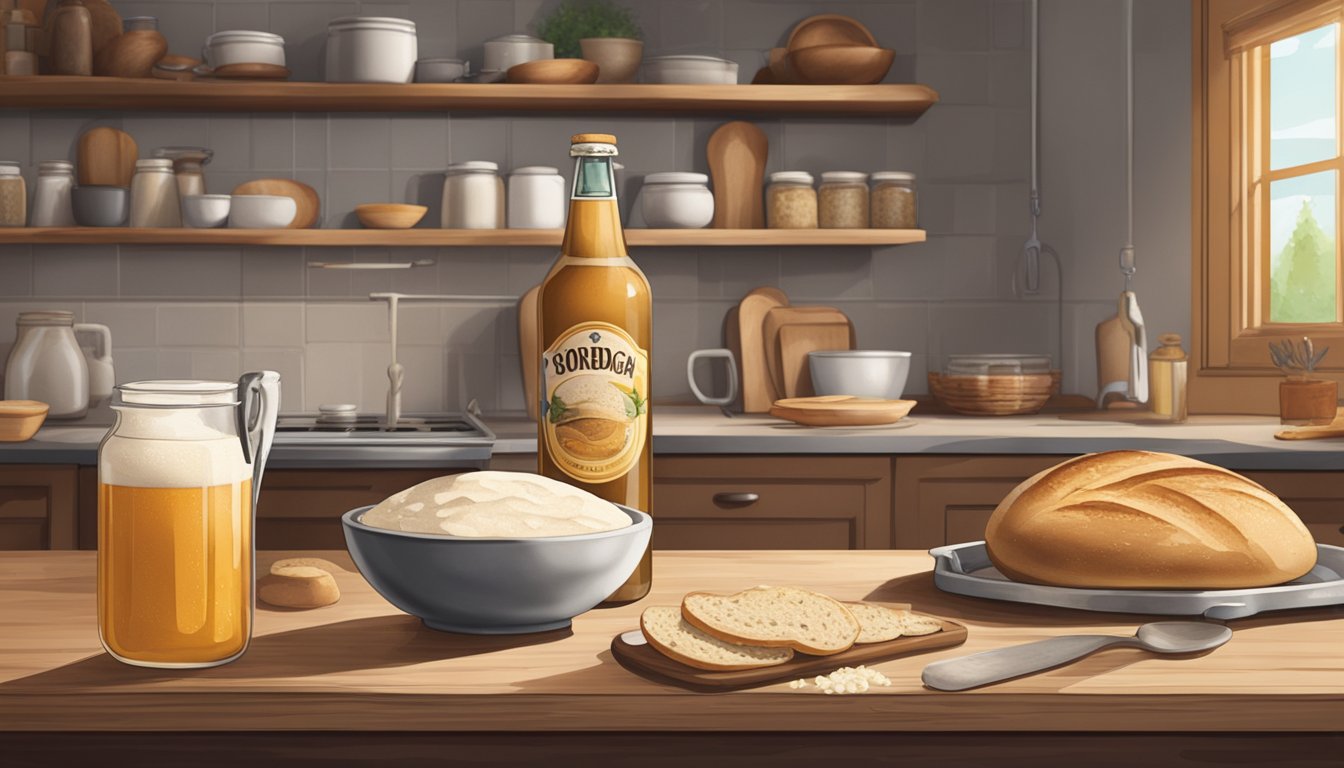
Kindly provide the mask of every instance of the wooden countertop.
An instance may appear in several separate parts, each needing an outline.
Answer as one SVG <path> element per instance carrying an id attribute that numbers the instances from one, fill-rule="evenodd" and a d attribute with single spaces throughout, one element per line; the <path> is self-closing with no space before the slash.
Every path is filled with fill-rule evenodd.
<path id="1" fill-rule="evenodd" d="M 0 731 L 259 731 L 294 730 L 412 731 L 1147 731 L 1151 732 L 1338 731 L 1344 721 L 1344 608 L 1279 613 L 1233 622 L 1234 639 L 1208 655 L 1171 659 L 1128 648 L 1103 651 L 1072 666 L 971 692 L 946 694 L 922 688 L 918 675 L 927 662 L 1064 633 L 1130 633 L 1143 617 L 1031 608 L 942 594 L 931 584 L 932 559 L 920 551 L 793 552 L 661 552 L 656 555 L 654 593 L 638 604 L 591 612 L 576 619 L 573 630 L 518 637 L 472 637 L 431 631 L 382 600 L 353 569 L 336 575 L 344 597 L 326 609 L 283 612 L 259 606 L 253 642 L 243 659 L 219 668 L 185 671 L 150 670 L 122 665 L 101 651 L 95 629 L 95 552 L 0 552 Z M 895 684 L 860 695 L 830 696 L 781 684 L 729 694 L 699 694 L 637 676 L 618 665 L 607 650 L 614 634 L 636 627 L 638 613 L 649 603 L 674 603 L 690 589 L 732 590 L 762 583 L 810 585 L 840 598 L 911 602 L 918 609 L 960 621 L 971 629 L 966 645 L 876 664 Z M 349 567 L 345 552 L 319 554 Z M 284 553 L 261 553 L 262 568 Z"/>

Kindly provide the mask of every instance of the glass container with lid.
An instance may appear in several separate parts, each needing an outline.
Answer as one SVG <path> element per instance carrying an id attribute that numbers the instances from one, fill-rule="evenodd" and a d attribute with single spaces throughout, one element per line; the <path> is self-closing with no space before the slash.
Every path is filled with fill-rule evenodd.
<path id="1" fill-rule="evenodd" d="M 445 175 L 441 220 L 443 228 L 458 229 L 493 229 L 503 227 L 505 214 L 505 194 L 503 181 L 498 174 L 498 164 L 490 161 L 467 161 L 450 165 Z"/>
<path id="2" fill-rule="evenodd" d="M 39 164 L 37 181 L 35 190 L 31 225 L 35 227 L 67 227 L 75 225 L 72 203 L 72 190 L 75 184 L 73 163 L 64 161 L 44 161 Z"/>
<path id="3" fill-rule="evenodd" d="M 784 171 L 771 174 L 766 193 L 767 201 L 767 228 L 803 229 L 818 228 L 818 210 L 817 193 L 813 186 L 814 178 L 810 173 L 799 171 Z"/>
<path id="4" fill-rule="evenodd" d="M 869 207 L 867 177 L 864 173 L 848 171 L 823 172 L 818 193 L 818 223 L 820 228 L 867 228 L 869 224 Z"/>
<path id="5" fill-rule="evenodd" d="M 915 190 L 915 175 L 911 173 L 890 171 L 873 173 L 870 178 L 872 185 L 870 196 L 870 223 L 873 228 L 913 229 L 917 227 L 917 206 Z"/>
<path id="6" fill-rule="evenodd" d="M 1049 373 L 1051 369 L 1051 358 L 1046 355 L 1014 354 L 953 354 L 947 356 L 944 373 L 948 375 L 1012 375 Z"/>
<path id="7" fill-rule="evenodd" d="M 14 162 L 0 162 L 0 227 L 22 227 L 26 224 L 27 210 L 27 201 L 26 186 L 18 164 Z"/>
<path id="8" fill-rule="evenodd" d="M 203 174 L 203 166 L 209 163 L 213 156 L 213 150 L 202 147 L 176 146 L 167 146 L 154 149 L 154 157 L 168 159 L 172 161 L 180 198 L 190 195 L 203 195 L 207 193 Z"/>
<path id="9" fill-rule="evenodd" d="M 251 636 L 254 593 L 254 510 L 280 404 L 279 375 L 271 370 L 246 374 L 237 382 L 185 381 L 146 381 L 117 386 L 112 406 L 118 417 L 98 451 L 98 553 L 97 606 L 99 638 L 110 655 L 127 664 L 160 668 L 212 667 L 236 659 L 245 651 Z"/>
<path id="10" fill-rule="evenodd" d="M 173 172 L 173 160 L 161 158 L 138 160 L 135 165 L 135 173 L 132 179 L 130 227 L 182 227 L 178 188 Z"/>

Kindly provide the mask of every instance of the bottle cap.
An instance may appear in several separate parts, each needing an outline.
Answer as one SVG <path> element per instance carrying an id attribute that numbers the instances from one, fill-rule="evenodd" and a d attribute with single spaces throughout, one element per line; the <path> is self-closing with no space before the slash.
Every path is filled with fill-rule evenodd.
<path id="1" fill-rule="evenodd" d="M 571 144 L 592 143 L 598 143 L 615 145 L 617 141 L 615 136 L 610 134 L 592 133 L 584 133 L 571 136 Z"/>

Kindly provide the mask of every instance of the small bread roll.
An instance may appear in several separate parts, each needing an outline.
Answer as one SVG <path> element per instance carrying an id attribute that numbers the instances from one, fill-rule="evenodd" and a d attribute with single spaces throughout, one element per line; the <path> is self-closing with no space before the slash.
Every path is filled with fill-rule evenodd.
<path id="1" fill-rule="evenodd" d="M 279 561 L 272 565 L 271 572 L 258 581 L 258 598 L 268 604 L 279 607 L 308 609 L 331 605 L 340 599 L 339 589 L 331 573 L 315 564 L 321 563 L 329 566 L 334 570 L 340 568 L 334 564 L 320 558 L 293 558 Z"/>
<path id="2" fill-rule="evenodd" d="M 1313 538 L 1296 514 L 1270 491 L 1234 472 L 1178 455 L 1128 450 L 1085 455 L 1062 463 L 1025 480 L 1000 503 L 987 524 L 986 543 L 989 558 L 1002 574 L 1016 581 L 1079 588 L 1227 589 L 1269 586 L 1297 579 L 1311 570 L 1317 557 Z"/>

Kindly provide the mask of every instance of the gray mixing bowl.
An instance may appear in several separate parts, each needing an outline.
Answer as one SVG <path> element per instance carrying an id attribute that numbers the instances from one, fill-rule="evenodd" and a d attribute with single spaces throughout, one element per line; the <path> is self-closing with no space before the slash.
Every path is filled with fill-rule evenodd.
<path id="1" fill-rule="evenodd" d="M 358 508 L 343 514 L 342 520 L 348 551 L 363 577 L 391 604 L 438 630 L 476 634 L 515 634 L 546 631 L 570 626 L 572 618 L 591 609 L 617 589 L 636 568 L 650 540 L 652 521 L 649 514 L 618 505 L 632 520 L 632 526 L 598 533 L 542 538 L 471 538 L 400 532 L 363 525 L 361 518 L 372 506 Z"/>

